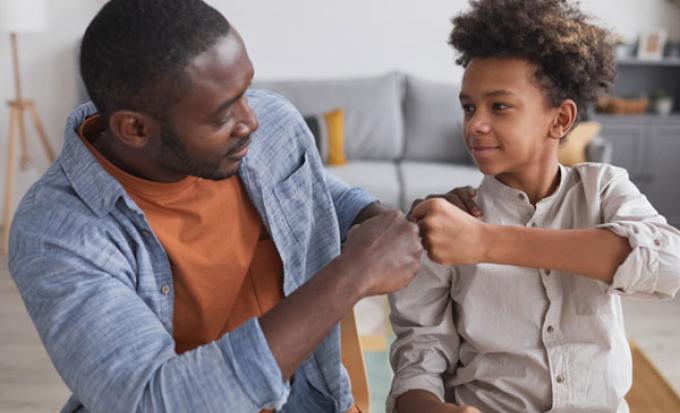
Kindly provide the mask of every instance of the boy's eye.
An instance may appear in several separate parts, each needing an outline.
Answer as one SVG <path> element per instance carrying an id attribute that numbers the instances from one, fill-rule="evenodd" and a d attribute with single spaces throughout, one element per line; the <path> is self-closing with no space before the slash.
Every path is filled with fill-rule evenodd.
<path id="1" fill-rule="evenodd" d="M 462 104 L 462 108 L 465 113 L 470 113 L 474 112 L 475 108 L 474 105 L 470 104 Z"/>
<path id="2" fill-rule="evenodd" d="M 494 103 L 493 105 L 493 109 L 496 111 L 502 111 L 507 109 L 511 107 L 510 106 L 506 104 L 502 103 Z"/>

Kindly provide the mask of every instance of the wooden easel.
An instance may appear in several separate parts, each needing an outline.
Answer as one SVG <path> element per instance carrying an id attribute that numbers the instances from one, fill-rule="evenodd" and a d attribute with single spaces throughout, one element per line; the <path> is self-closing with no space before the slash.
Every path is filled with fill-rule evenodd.
<path id="1" fill-rule="evenodd" d="M 27 146 L 27 139 L 24 114 L 28 110 L 37 133 L 50 163 L 54 161 L 55 156 L 47 138 L 44 128 L 33 102 L 29 100 L 24 100 L 22 96 L 16 36 L 13 32 L 10 36 L 14 69 L 14 76 L 16 95 L 16 100 L 7 102 L 10 109 L 7 158 L 7 171 L 5 177 L 2 239 L 0 253 L 7 255 L 9 246 L 9 232 L 12 215 L 12 196 L 14 183 L 15 165 L 15 147 L 18 138 L 21 145 L 21 168 L 25 170 L 31 161 Z"/>

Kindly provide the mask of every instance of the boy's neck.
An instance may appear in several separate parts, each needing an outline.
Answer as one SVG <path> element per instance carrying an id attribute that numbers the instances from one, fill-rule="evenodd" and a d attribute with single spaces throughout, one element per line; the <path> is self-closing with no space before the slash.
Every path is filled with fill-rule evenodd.
<path id="1" fill-rule="evenodd" d="M 539 201 L 551 195 L 558 187 L 561 179 L 560 174 L 559 163 L 556 157 L 549 162 L 533 164 L 518 171 L 509 171 L 495 176 L 500 182 L 509 187 L 523 191 L 528 197 L 531 204 L 535 206 Z"/>

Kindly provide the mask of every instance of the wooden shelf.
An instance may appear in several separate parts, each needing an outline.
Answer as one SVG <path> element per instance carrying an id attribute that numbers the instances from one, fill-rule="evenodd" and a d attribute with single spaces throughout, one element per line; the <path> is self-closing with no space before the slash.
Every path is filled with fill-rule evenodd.
<path id="1" fill-rule="evenodd" d="M 662 115 L 654 113 L 627 114 L 619 114 L 599 112 L 595 112 L 594 116 L 598 117 L 613 118 L 631 118 L 663 120 L 663 119 L 674 120 L 672 121 L 680 120 L 680 112 L 675 112 L 668 115 Z"/>
<path id="2" fill-rule="evenodd" d="M 664 58 L 659 60 L 645 59 L 632 58 L 627 58 L 619 59 L 615 62 L 620 66 L 657 66 L 676 67 L 680 67 L 680 58 L 676 57 L 668 58 Z"/>

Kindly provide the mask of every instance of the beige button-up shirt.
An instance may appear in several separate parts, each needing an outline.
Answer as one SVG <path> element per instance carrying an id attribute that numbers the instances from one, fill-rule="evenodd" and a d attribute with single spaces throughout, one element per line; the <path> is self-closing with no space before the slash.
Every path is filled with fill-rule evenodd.
<path id="1" fill-rule="evenodd" d="M 422 270 L 407 288 L 390 297 L 391 321 L 397 337 L 391 349 L 390 361 L 395 374 L 387 404 L 388 413 L 395 412 L 394 401 L 397 396 L 411 389 L 425 389 L 448 401 L 478 407 L 483 413 L 502 412 L 629 412 L 624 397 L 630 388 L 632 379 L 631 356 L 625 333 L 620 297 L 670 299 L 680 288 L 680 231 L 669 225 L 630 181 L 625 170 L 604 164 L 582 164 L 572 168 L 560 166 L 561 178 L 558 190 L 533 207 L 523 192 L 506 186 L 491 176 L 484 177 L 475 200 L 485 212 L 483 221 L 495 224 L 560 229 L 606 228 L 629 240 L 632 251 L 616 272 L 611 285 L 575 274 L 551 270 L 489 264 L 458 266 L 440 266 L 425 258 Z"/>

